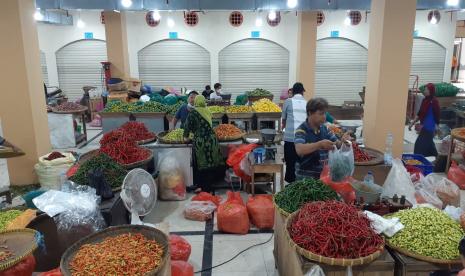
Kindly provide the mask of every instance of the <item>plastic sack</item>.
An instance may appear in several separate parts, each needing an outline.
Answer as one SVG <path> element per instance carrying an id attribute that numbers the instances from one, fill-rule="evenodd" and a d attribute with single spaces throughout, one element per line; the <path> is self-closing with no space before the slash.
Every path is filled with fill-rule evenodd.
<path id="1" fill-rule="evenodd" d="M 206 221 L 212 219 L 213 215 L 213 213 L 217 208 L 217 207 L 213 202 L 209 201 L 191 201 L 185 205 L 184 213 L 184 217 L 187 219 L 197 221 Z"/>
<path id="2" fill-rule="evenodd" d="M 247 210 L 252 223 L 259 229 L 272 229 L 274 225 L 274 213 L 275 215 L 274 207 L 272 199 L 272 195 L 258 195 L 249 197 L 247 204 Z"/>
<path id="3" fill-rule="evenodd" d="M 442 211 L 445 213 L 450 217 L 455 220 L 455 221 L 460 222 L 461 217 L 462 213 L 462 211 L 460 208 L 452 206 L 446 206 L 444 210 Z"/>
<path id="4" fill-rule="evenodd" d="M 177 260 L 188 261 L 189 258 L 191 253 L 191 246 L 187 240 L 180 236 L 174 234 L 170 234 L 169 238 L 170 246 L 171 260 Z"/>
<path id="5" fill-rule="evenodd" d="M 454 161 L 453 160 L 451 166 L 449 169 L 447 176 L 447 178 L 456 184 L 460 189 L 465 190 L 465 168 L 461 167 L 463 166 L 456 165 L 458 164 Z"/>
<path id="6" fill-rule="evenodd" d="M 42 163 L 37 163 L 34 167 L 36 173 L 40 184 L 43 189 L 53 189 L 58 190 L 61 188 L 60 177 L 61 175 L 66 173 L 72 165 L 71 163 L 67 164 L 55 165 L 51 166 L 40 164 Z"/>
<path id="7" fill-rule="evenodd" d="M 28 209 L 27 209 L 17 217 L 11 221 L 6 225 L 6 230 L 19 229 L 27 228 L 26 227 L 36 216 L 36 210 Z"/>
<path id="8" fill-rule="evenodd" d="M 51 154 L 49 153 L 40 157 L 39 158 L 39 164 L 46 166 L 55 166 L 67 164 L 70 165 L 74 164 L 74 163 L 76 160 L 73 154 L 69 152 L 59 152 L 66 157 L 59 158 L 52 160 L 46 160 L 46 158 Z"/>
<path id="9" fill-rule="evenodd" d="M 32 254 L 31 255 L 27 257 L 23 260 L 22 261 L 6 270 L 1 271 L 0 275 L 5 276 L 31 276 L 33 273 L 35 269 L 36 264 L 36 260 Z"/>
<path id="10" fill-rule="evenodd" d="M 185 261 L 171 261 L 171 276 L 193 276 L 194 274 L 194 270 L 193 266 L 189 263 Z"/>
<path id="11" fill-rule="evenodd" d="M 249 153 L 259 145 L 256 144 L 250 144 L 246 145 L 242 145 L 230 151 L 228 158 L 226 162 L 230 167 L 233 167 L 241 162 L 247 155 Z"/>
<path id="12" fill-rule="evenodd" d="M 325 274 L 322 268 L 318 265 L 313 265 L 310 270 L 310 271 L 305 274 L 305 276 L 325 276 Z"/>
<path id="13" fill-rule="evenodd" d="M 438 198 L 435 192 L 434 187 L 429 187 L 426 185 L 418 184 L 420 185 L 415 186 L 415 198 L 417 202 L 417 204 L 423 204 L 428 203 L 435 207 L 439 209 L 442 209 L 443 202 Z"/>
<path id="14" fill-rule="evenodd" d="M 182 168 L 175 156 L 170 154 L 166 154 L 158 163 L 159 173 L 158 182 L 160 197 L 163 200 L 186 200 L 186 189 L 184 175 Z"/>
<path id="15" fill-rule="evenodd" d="M 194 196 L 191 200 L 194 201 L 209 201 L 213 202 L 216 206 L 219 206 L 221 202 L 222 199 L 221 196 L 216 196 L 206 192 L 200 192 L 200 193 Z"/>
<path id="16" fill-rule="evenodd" d="M 343 142 L 339 150 L 335 147 L 333 151 L 329 151 L 328 162 L 329 167 L 330 171 L 331 180 L 335 182 L 339 182 L 352 175 L 354 171 L 355 166 L 354 159 L 354 155 L 352 146 L 350 141 L 348 146 Z"/>
<path id="17" fill-rule="evenodd" d="M 396 193 L 400 199 L 403 194 L 408 201 L 414 205 L 416 205 L 415 192 L 415 188 L 412 182 L 409 174 L 406 170 L 401 160 L 396 158 L 392 160 L 392 167 L 384 183 L 383 187 L 383 191 L 380 197 L 387 197 L 392 198 Z"/>
<path id="18" fill-rule="evenodd" d="M 353 203 L 356 199 L 356 194 L 354 189 L 351 184 L 351 182 L 355 180 L 351 177 L 348 177 L 342 181 L 338 182 L 331 181 L 330 170 L 327 164 L 323 169 L 321 174 L 320 175 L 320 180 L 325 184 L 329 186 L 337 193 L 343 198 L 344 202 L 349 203 L 347 204 Z"/>
<path id="19" fill-rule="evenodd" d="M 458 186 L 454 183 L 441 174 L 431 173 L 425 177 L 423 181 L 424 185 L 429 185 L 434 189 L 437 196 L 443 203 L 443 209 L 448 205 L 459 207 L 460 203 L 460 190 Z"/>
<path id="20" fill-rule="evenodd" d="M 447 155 L 449 152 L 451 140 L 451 136 L 449 135 L 442 139 L 441 144 L 439 148 L 439 153 L 444 154 L 442 155 Z"/>
<path id="21" fill-rule="evenodd" d="M 217 220 L 218 229 L 223 232 L 237 234 L 247 234 L 249 230 L 250 226 L 249 221 L 247 210 L 240 196 L 239 192 L 234 193 L 228 190 L 228 196 L 227 200 L 218 207 Z"/>

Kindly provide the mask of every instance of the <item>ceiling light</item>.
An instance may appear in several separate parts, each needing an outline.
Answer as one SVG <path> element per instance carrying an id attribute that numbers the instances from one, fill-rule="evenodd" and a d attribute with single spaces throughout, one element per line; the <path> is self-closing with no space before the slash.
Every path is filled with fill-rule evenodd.
<path id="1" fill-rule="evenodd" d="M 172 18 L 168 18 L 167 23 L 168 27 L 173 28 L 175 25 L 175 23 L 173 19 Z"/>
<path id="2" fill-rule="evenodd" d="M 298 4 L 298 0 L 288 0 L 287 3 L 288 8 L 292 8 L 291 9 L 295 8 Z"/>
<path id="3" fill-rule="evenodd" d="M 154 10 L 152 15 L 153 19 L 153 20 L 158 21 L 161 19 L 161 16 L 158 10 Z"/>
<path id="4" fill-rule="evenodd" d="M 132 0 L 121 0 L 121 5 L 126 8 L 128 8 L 132 6 Z"/>
<path id="5" fill-rule="evenodd" d="M 436 16 L 433 15 L 430 22 L 432 24 L 437 24 L 438 22 Z"/>
<path id="6" fill-rule="evenodd" d="M 255 22 L 256 27 L 261 27 L 263 24 L 263 20 L 261 18 L 257 18 Z"/>
<path id="7" fill-rule="evenodd" d="M 268 13 L 268 18 L 271 22 L 272 21 L 276 20 L 277 16 L 277 15 L 276 11 L 273 11 L 273 10 Z"/>
<path id="8" fill-rule="evenodd" d="M 347 16 L 344 21 L 344 24 L 348 26 L 351 24 L 351 19 Z"/>
<path id="9" fill-rule="evenodd" d="M 457 6 L 459 4 L 459 0 L 447 0 L 447 5 L 450 6 Z"/>
<path id="10" fill-rule="evenodd" d="M 37 9 L 35 13 L 34 14 L 34 19 L 37 21 L 42 21 L 44 19 L 44 15 L 41 13 L 40 9 Z"/>
<path id="11" fill-rule="evenodd" d="M 121 13 L 120 12 L 119 10 L 113 10 L 113 12 L 117 13 Z"/>
<path id="12" fill-rule="evenodd" d="M 85 27 L 85 22 L 80 19 L 78 19 L 77 22 L 77 27 L 82 29 L 83 28 Z"/>

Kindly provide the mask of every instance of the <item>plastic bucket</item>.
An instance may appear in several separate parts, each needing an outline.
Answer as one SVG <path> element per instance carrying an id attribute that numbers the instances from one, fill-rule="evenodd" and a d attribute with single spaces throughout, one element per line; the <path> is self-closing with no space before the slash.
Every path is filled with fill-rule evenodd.
<path id="1" fill-rule="evenodd" d="M 256 164 L 260 164 L 263 163 L 265 153 L 265 149 L 262 147 L 261 147 L 253 150 L 254 158 Z"/>

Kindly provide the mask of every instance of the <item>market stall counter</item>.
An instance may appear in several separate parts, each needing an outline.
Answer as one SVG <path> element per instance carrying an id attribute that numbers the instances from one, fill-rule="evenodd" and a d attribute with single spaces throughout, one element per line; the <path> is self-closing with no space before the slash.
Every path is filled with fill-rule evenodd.
<path id="1" fill-rule="evenodd" d="M 432 271 L 458 271 L 462 269 L 462 264 L 436 264 L 428 262 L 418 260 L 404 255 L 394 250 L 389 250 L 396 262 L 394 276 L 430 276 Z"/>

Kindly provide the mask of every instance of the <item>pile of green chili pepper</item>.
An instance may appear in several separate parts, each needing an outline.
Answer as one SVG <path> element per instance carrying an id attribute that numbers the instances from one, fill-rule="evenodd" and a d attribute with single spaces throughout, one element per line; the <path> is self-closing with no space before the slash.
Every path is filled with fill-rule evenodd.
<path id="1" fill-rule="evenodd" d="M 112 188 L 120 188 L 127 173 L 127 172 L 124 168 L 108 156 L 105 154 L 101 153 L 96 156 L 86 161 L 81 165 L 77 171 L 70 179 L 72 181 L 82 185 L 90 185 L 88 177 L 88 173 L 92 170 L 98 168 L 103 169 L 106 181 L 109 183 Z"/>
<path id="2" fill-rule="evenodd" d="M 0 230 L 5 230 L 9 222 L 13 220 L 17 217 L 23 213 L 23 211 L 17 210 L 7 210 L 9 211 L 0 212 Z"/>
<path id="3" fill-rule="evenodd" d="M 295 212 L 305 203 L 313 201 L 323 201 L 339 199 L 337 193 L 328 186 L 323 183 L 319 180 L 311 179 L 304 179 L 302 180 L 296 181 L 290 184 L 282 191 L 276 194 L 274 198 L 275 202 L 280 208 L 289 213 Z"/>
<path id="4" fill-rule="evenodd" d="M 163 104 L 158 102 L 152 101 L 144 102 L 124 103 L 120 101 L 110 101 L 102 112 L 125 112 L 138 113 L 142 112 L 153 113 L 165 113 L 173 115 L 184 102 L 179 100 L 176 104 L 171 105 Z"/>

